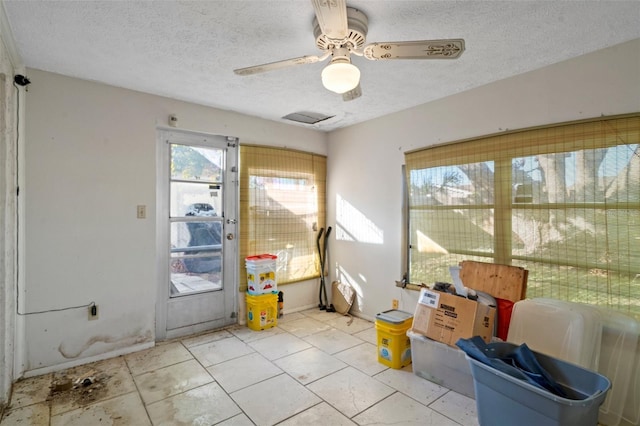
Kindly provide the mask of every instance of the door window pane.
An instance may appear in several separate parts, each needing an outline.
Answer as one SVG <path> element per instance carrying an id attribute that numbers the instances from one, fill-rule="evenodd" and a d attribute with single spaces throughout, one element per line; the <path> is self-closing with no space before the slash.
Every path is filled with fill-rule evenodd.
<path id="1" fill-rule="evenodd" d="M 224 200 L 223 193 L 224 149 L 208 148 L 171 144 L 171 168 L 169 213 L 171 218 L 170 231 L 170 276 L 172 297 L 202 292 L 222 289 L 223 275 L 223 218 Z"/>
<path id="2" fill-rule="evenodd" d="M 172 144 L 171 147 L 171 180 L 178 180 L 221 181 L 224 168 L 224 152 L 219 149 Z"/>
<path id="3" fill-rule="evenodd" d="M 189 216 L 210 217 L 223 216 L 222 205 L 223 207 L 223 188 L 221 184 L 200 183 L 186 182 L 172 182 L 170 189 L 171 194 L 170 215 L 172 218 Z"/>

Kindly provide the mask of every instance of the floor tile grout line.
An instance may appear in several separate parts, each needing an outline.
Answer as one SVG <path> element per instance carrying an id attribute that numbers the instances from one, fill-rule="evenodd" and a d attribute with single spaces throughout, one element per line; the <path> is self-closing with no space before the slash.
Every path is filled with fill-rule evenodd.
<path id="1" fill-rule="evenodd" d="M 246 356 L 254 353 L 258 353 L 257 351 L 245 342 L 241 342 L 243 343 L 251 349 L 251 352 L 246 354 L 239 355 L 213 364 L 206 366 L 190 351 L 190 353 L 193 357 L 205 370 L 219 364 Z M 187 350 L 189 350 L 188 347 Z M 212 343 L 214 342 L 209 342 Z"/>
<path id="2" fill-rule="evenodd" d="M 294 355 L 298 354 L 311 349 L 321 350 L 320 349 L 312 345 L 312 347 L 308 348 L 289 354 L 283 356 L 279 358 L 271 360 L 266 357 L 258 351 L 253 352 L 272 364 L 281 371 L 279 373 L 273 376 L 269 377 L 235 390 L 232 392 L 228 392 L 223 388 L 224 391 L 229 395 L 243 389 L 245 389 L 259 383 L 266 381 L 283 374 L 287 375 L 295 381 L 305 387 L 319 380 L 344 369 L 351 366 L 347 363 L 342 361 L 345 365 L 339 369 L 331 372 L 308 383 L 302 383 L 287 371 L 274 362 Z M 209 368 L 220 364 L 247 356 L 252 354 L 245 354 L 245 355 L 224 361 L 205 368 Z M 217 381 L 213 375 L 209 372 L 213 379 Z M 330 353 L 326 355 L 332 356 Z"/>
<path id="3" fill-rule="evenodd" d="M 287 354 L 281 357 L 273 359 L 268 358 L 258 351 L 254 349 L 251 354 L 246 354 L 226 360 L 208 367 L 205 367 L 201 364 L 205 369 L 246 356 L 256 353 L 281 371 L 281 373 L 275 375 L 235 390 L 232 392 L 227 392 L 211 373 L 207 370 L 213 380 L 217 382 L 228 396 L 231 396 L 231 394 L 263 382 L 274 378 L 283 374 L 285 374 L 298 383 L 305 387 L 309 384 L 321 379 L 331 374 L 335 373 L 335 371 L 315 380 L 312 382 L 304 384 L 299 381 L 285 370 L 278 366 L 275 362 L 286 357 L 301 353 L 305 351 L 314 348 L 320 350 L 321 349 L 310 343 L 311 347 Z M 294 337 L 300 338 L 285 330 L 284 333 L 290 334 Z M 345 366 L 339 370 L 349 367 L 349 364 L 345 363 Z M 332 354 L 328 354 L 326 355 L 333 356 Z M 317 396 L 323 401 L 325 400 Z"/>
<path id="4" fill-rule="evenodd" d="M 123 356 L 131 375 L 135 378 L 135 377 L 167 367 L 181 363 L 195 358 L 191 352 L 182 344 L 181 344 L 182 348 L 187 350 L 187 352 L 191 359 L 186 359 L 168 364 L 146 371 L 136 374 L 133 371 L 126 358 L 132 358 L 132 355 L 135 355 L 137 353 L 128 354 Z M 161 346 L 155 346 L 147 349 L 136 353 L 149 352 Z M 172 342 L 172 344 L 177 343 L 181 342 Z M 163 346 L 165 345 L 160 345 Z"/>
<path id="5" fill-rule="evenodd" d="M 409 398 L 425 407 L 442 415 L 453 421 L 458 424 L 460 423 L 449 417 L 444 413 L 430 406 L 442 398 L 444 398 L 448 394 L 453 391 L 447 388 L 437 385 L 446 391 L 440 395 L 432 401 L 427 404 L 417 399 L 411 395 L 383 382 L 376 377 L 390 369 L 387 369 L 375 374 L 371 377 L 379 382 L 388 386 L 395 390 L 396 392 L 401 394 L 406 397 Z"/>
<path id="6" fill-rule="evenodd" d="M 216 338 L 210 341 L 206 341 L 188 346 L 185 344 L 184 340 L 190 340 L 195 336 L 189 336 L 180 340 L 179 341 L 185 349 L 190 350 L 191 348 L 195 348 L 204 345 L 212 343 L 226 339 L 226 338 L 235 337 L 233 333 L 227 331 L 229 335 L 224 337 Z M 223 330 L 217 330 L 209 333 L 205 333 L 197 336 L 194 337 L 202 337 L 210 334 L 216 334 L 227 329 L 221 329 Z"/>
<path id="7" fill-rule="evenodd" d="M 337 372 L 345 369 L 349 367 L 356 368 L 345 362 L 340 360 L 342 362 L 345 364 L 344 367 L 340 368 L 340 369 L 327 374 L 311 382 L 304 384 L 299 381 L 287 371 L 278 366 L 275 362 L 276 361 L 301 352 L 314 348 L 320 350 L 324 353 L 326 353 L 319 348 L 314 345 L 310 343 L 311 347 L 295 352 L 294 352 L 272 360 L 267 358 L 262 354 L 258 351 L 254 351 L 278 368 L 282 372 L 270 377 L 251 384 L 233 391 L 234 392 L 227 392 L 221 385 L 221 387 L 226 394 L 233 399 L 232 394 L 233 394 L 242 390 L 274 378 L 282 375 L 286 375 L 290 378 L 304 387 L 310 392 L 317 396 L 320 400 L 320 402 L 314 406 L 324 402 L 333 408 L 340 412 L 337 408 L 307 387 L 310 384 L 327 377 Z M 290 417 L 297 415 L 312 407 L 308 407 L 308 408 Z M 284 332 L 290 334 L 295 337 L 298 337 L 287 331 L 285 329 Z M 326 354 L 328 355 L 335 358 L 335 354 Z M 363 340 L 360 344 L 367 343 Z M 393 387 L 389 387 L 395 391 L 396 391 Z M 216 378 L 211 375 L 214 380 Z M 232 359 L 238 359 L 238 357 Z M 363 374 L 367 374 L 364 371 Z M 249 355 L 246 354 L 242 356 Z M 368 374 L 367 376 L 371 377 Z M 225 362 L 230 360 L 226 360 Z"/>
<path id="8" fill-rule="evenodd" d="M 299 412 L 295 413 L 288 417 L 274 424 L 273 426 L 281 425 L 283 423 L 303 413 L 308 410 L 312 409 L 323 403 L 329 404 L 325 401 L 321 397 L 319 402 Z"/>
<path id="9" fill-rule="evenodd" d="M 429 406 L 434 403 L 452 390 L 448 389 L 439 385 L 443 389 L 446 391 L 440 395 L 432 401 L 427 404 L 417 399 L 413 396 L 407 393 L 403 392 L 403 391 L 392 386 L 387 384 L 398 392 L 407 397 L 426 407 L 438 412 L 439 411 Z M 387 371 L 388 369 L 375 374 L 376 375 L 370 376 L 375 379 L 381 383 L 386 384 L 377 377 Z M 425 378 L 421 380 L 426 380 Z"/>
<path id="10" fill-rule="evenodd" d="M 2 411 L 2 416 L 0 416 L 0 421 L 5 417 L 8 412 L 42 403 L 47 403 L 49 402 L 46 397 L 44 400 L 38 401 L 33 402 L 33 403 L 18 407 L 12 407 L 11 403 L 14 396 L 14 390 L 12 385 L 12 388 L 9 396 L 8 403 Z M 53 384 L 53 373 L 47 373 L 44 375 L 50 375 L 50 381 L 48 387 L 50 391 Z M 24 381 L 40 376 L 36 376 L 24 379 L 20 379 L 18 382 L 14 382 L 13 385 L 20 382 L 20 381 Z"/>
<path id="11" fill-rule="evenodd" d="M 240 391 L 283 375 L 286 375 L 290 378 L 295 381 L 299 384 L 306 388 L 306 386 L 300 383 L 286 371 L 282 370 L 281 369 L 281 373 L 276 375 L 259 381 L 250 385 L 248 385 L 231 393 L 225 392 L 234 402 L 247 417 L 252 423 L 257 424 L 242 408 L 231 395 Z M 325 403 L 334 408 L 335 408 L 325 400 L 318 395 L 311 391 L 312 390 L 306 389 L 310 392 L 317 396 L 320 401 L 312 406 L 308 407 L 301 411 L 291 415 L 291 416 L 276 423 L 273 426 L 280 424 L 288 419 L 296 416 L 324 402 Z"/>
<path id="12" fill-rule="evenodd" d="M 370 408 L 374 406 L 385 399 L 386 399 L 386 397 L 381 399 L 381 400 L 375 402 L 371 405 L 360 411 L 351 416 L 349 416 L 345 413 L 340 410 L 328 401 L 324 399 L 321 395 L 319 395 L 311 389 L 307 389 L 319 398 L 324 402 L 337 411 L 345 417 L 357 424 L 352 418 L 356 416 Z M 349 365 L 342 369 L 345 369 L 352 366 L 350 366 Z M 330 375 L 323 377 L 324 378 L 328 377 Z M 334 374 L 333 372 L 329 375 Z"/>
<path id="13" fill-rule="evenodd" d="M 374 407 L 375 406 L 397 394 L 407 397 L 424 407 L 439 414 L 458 425 L 463 426 L 461 423 L 451 418 L 445 414 L 435 409 L 430 407 L 406 394 L 401 391 L 390 386 L 394 391 L 393 393 L 372 404 L 372 405 L 351 417 L 350 419 L 356 423 L 353 419 L 357 416 Z M 449 391 L 436 399 L 437 400 L 445 396 Z M 434 400 L 432 403 L 436 401 Z"/>
<path id="14" fill-rule="evenodd" d="M 394 392 L 387 396 L 375 402 L 366 408 L 355 414 L 351 417 L 350 416 L 350 420 L 354 421 L 354 423 L 358 424 L 353 418 L 363 413 L 378 404 L 386 400 L 397 393 L 399 393 L 399 391 L 394 388 L 391 388 L 395 391 Z"/>
<path id="15" fill-rule="evenodd" d="M 305 350 L 310 349 L 308 348 L 304 348 L 306 349 L 301 349 L 297 351 L 290 353 L 284 355 L 280 357 L 272 359 L 270 359 L 265 356 L 269 361 L 273 362 L 275 361 L 297 353 L 299 353 Z M 308 344 L 309 344 L 313 347 L 315 347 L 314 345 L 308 342 L 301 338 L 296 336 L 289 332 L 283 329 L 283 333 L 279 333 L 281 334 L 285 333 L 290 335 L 293 337 L 303 341 Z M 274 335 L 269 337 L 274 337 L 278 335 L 278 334 Z M 260 352 L 255 349 L 255 348 L 251 347 L 255 351 Z"/>
<path id="16" fill-rule="evenodd" d="M 144 402 L 141 397 L 137 389 L 131 391 L 94 401 L 88 404 L 75 406 L 69 410 L 63 411 L 54 415 L 52 413 L 53 406 L 49 405 L 50 413 L 50 419 L 75 411 L 79 410 L 83 410 L 87 408 L 87 407 L 91 407 L 108 401 L 114 400 L 114 399 L 128 395 L 135 394 L 139 396 L 142 403 L 144 406 Z"/>
<path id="17" fill-rule="evenodd" d="M 351 366 L 345 363 L 345 366 L 340 368 L 341 369 L 336 370 L 316 379 L 306 384 L 301 384 L 306 387 L 323 379 L 324 379 L 329 376 L 344 370 L 350 367 L 352 367 Z M 328 405 L 332 405 L 328 403 L 327 401 Z M 293 379 L 297 381 L 295 378 Z M 311 391 L 310 389 L 307 390 Z M 298 383 L 300 383 L 299 380 Z"/>
<path id="18" fill-rule="evenodd" d="M 53 418 L 63 415 L 70 412 L 86 408 L 103 402 L 112 400 L 116 398 L 135 393 L 140 397 L 141 402 L 143 402 L 138 391 L 137 385 L 133 379 L 133 375 L 131 375 L 129 368 L 123 355 L 111 359 L 117 359 L 121 357 L 123 358 L 123 362 L 128 372 L 131 376 L 133 382 L 136 389 L 131 391 L 122 393 L 117 395 L 113 395 L 84 405 L 72 406 L 70 409 L 53 414 L 53 400 L 49 398 L 55 379 L 55 373 L 62 373 L 68 370 L 86 366 L 107 361 L 108 360 L 103 360 L 92 363 L 84 364 L 54 373 L 45 373 L 50 376 L 48 389 L 50 390 L 48 396 L 44 400 L 16 408 L 15 410 L 26 408 L 39 404 L 44 404 L 47 406 L 48 416 L 48 423 L 51 424 Z M 7 410 L 3 415 L 1 420 L 4 419 L 6 413 L 14 410 Z"/>
<path id="19" fill-rule="evenodd" d="M 237 330 L 244 330 L 248 329 L 248 326 L 240 326 L 236 324 L 236 325 L 231 326 L 226 329 L 227 330 L 234 336 L 246 343 L 248 342 L 239 336 L 233 333 L 232 329 Z M 250 341 L 256 341 L 261 340 L 265 338 L 271 337 L 271 335 L 264 335 L 263 337 L 259 337 Z M 253 332 L 258 333 L 256 334 L 261 336 L 260 331 L 250 330 Z M 274 328 L 273 328 L 265 330 L 261 330 L 261 331 L 274 330 Z M 267 334 L 271 334 L 269 333 L 264 333 Z M 276 333 L 277 334 L 272 334 L 274 335 L 278 334 Z"/>
<path id="20" fill-rule="evenodd" d="M 464 426 L 463 424 L 452 418 L 447 414 L 437 410 L 434 408 L 429 407 L 429 408 L 446 418 L 450 420 L 458 425 Z M 437 399 L 443 398 L 447 393 L 452 392 L 451 390 L 447 392 L 439 398 Z M 434 400 L 432 403 L 435 402 Z"/>
<path id="21" fill-rule="evenodd" d="M 184 360 L 176 363 L 170 364 L 148 372 L 142 373 L 136 376 L 130 371 L 130 373 L 133 379 L 137 392 L 146 412 L 150 422 L 153 425 L 150 413 L 148 407 L 154 404 L 183 394 L 191 390 L 206 386 L 215 383 L 230 397 L 230 396 L 226 391 L 207 369 L 184 344 L 182 340 L 176 341 L 191 355 L 191 359 Z M 145 374 L 152 373 L 165 368 L 173 366 L 190 361 L 193 360 L 208 374 L 212 381 L 183 391 L 149 403 L 145 402 L 137 382 L 136 383 L 135 378 Z M 234 403 L 242 412 L 242 409 L 234 402 Z M 127 367 L 130 369 L 127 362 Z"/>
<path id="22" fill-rule="evenodd" d="M 170 399 L 177 396 L 182 395 L 193 390 L 208 386 L 214 383 L 218 385 L 224 392 L 228 394 L 222 387 L 218 382 L 212 379 L 214 381 L 209 382 L 187 389 L 175 394 L 171 395 L 169 395 L 163 398 L 149 403 L 145 403 L 143 399 L 142 401 L 144 406 L 147 407 Z"/>
<path id="23" fill-rule="evenodd" d="M 196 357 L 196 359 L 200 364 L 207 372 L 211 377 L 230 398 L 231 394 L 263 382 L 274 378 L 283 374 L 286 374 L 294 380 L 299 383 L 298 381 L 284 370 L 277 365 L 274 361 L 281 359 L 293 354 L 301 352 L 311 348 L 304 349 L 272 360 L 263 355 L 261 352 L 256 350 L 253 348 L 251 353 L 242 355 L 232 358 L 227 359 L 218 363 L 205 367 Z M 222 364 L 226 362 L 233 361 L 252 354 L 257 354 L 275 366 L 281 372 L 275 375 L 235 390 L 232 392 L 228 392 L 216 379 L 213 375 L 208 369 L 217 365 Z M 244 342 L 247 346 L 251 347 L 248 343 Z"/>
<path id="24" fill-rule="evenodd" d="M 188 359 L 165 365 L 152 370 L 146 371 L 137 375 L 132 376 L 134 379 L 142 376 L 158 372 L 158 371 L 162 370 L 182 364 L 192 361 L 196 361 L 197 362 L 202 366 L 198 360 L 194 357 L 190 358 L 192 359 Z M 205 368 L 206 370 L 206 367 L 202 367 Z"/>
<path id="25" fill-rule="evenodd" d="M 240 411 L 241 412 L 226 419 L 220 421 L 215 424 L 221 423 L 234 417 L 241 413 L 250 419 L 248 415 L 236 401 L 232 398 L 230 393 L 226 391 L 223 387 L 208 370 L 191 352 L 181 340 L 180 342 L 185 349 L 192 355 L 192 359 L 196 361 L 208 374 L 212 381 L 181 392 L 180 393 L 168 396 L 160 400 L 149 403 L 147 403 L 143 400 L 138 387 L 134 380 L 134 382 L 141 401 L 144 407 L 150 422 L 153 426 L 153 422 L 149 412 L 148 407 L 152 405 L 175 397 L 186 393 L 192 390 L 207 386 L 213 383 L 217 384 L 221 389 Z M 177 363 L 172 365 L 179 364 Z"/>
<path id="26" fill-rule="evenodd" d="M 213 426 L 221 424 L 230 420 L 240 415 L 244 415 L 253 425 L 257 425 L 242 408 L 232 399 L 231 399 L 236 406 L 237 406 L 240 411 L 240 413 L 238 413 L 227 418 L 219 421 L 215 423 L 214 424 Z"/>
<path id="27" fill-rule="evenodd" d="M 259 352 L 254 350 L 253 352 L 229 359 L 212 365 L 208 367 L 204 367 L 216 382 L 218 382 L 213 375 L 208 369 L 225 363 L 228 362 L 241 359 L 241 358 L 246 357 L 252 355 L 258 355 L 264 359 L 266 361 L 271 363 L 275 366 L 282 371 L 282 369 L 280 368 L 262 354 Z"/>
<path id="28" fill-rule="evenodd" d="M 137 393 L 140 401 L 141 402 L 146 414 L 149 421 L 149 424 L 153 425 L 153 420 L 152 422 L 151 416 L 149 412 L 148 407 L 143 398 L 137 383 L 135 379 L 136 376 L 134 376 L 126 356 L 123 357 L 126 366 L 131 377 Z"/>
<path id="29" fill-rule="evenodd" d="M 374 376 L 381 374 L 385 371 L 389 370 L 389 368 L 373 374 L 369 374 L 363 371 L 343 360 L 337 357 L 337 355 L 361 345 L 364 343 L 371 343 L 363 339 L 358 336 L 353 336 L 359 338 L 364 342 L 360 344 L 350 348 L 345 349 L 334 354 L 327 354 L 345 363 L 347 365 L 343 369 L 350 366 L 372 378 L 384 385 L 387 386 L 395 392 L 380 400 L 376 402 L 370 406 L 358 413 L 349 418 L 353 421 L 354 417 L 362 413 L 397 393 L 409 398 L 419 404 L 443 416 L 457 424 L 461 424 L 460 423 L 449 417 L 446 414 L 442 413 L 434 408 L 431 408 L 430 405 L 434 403 L 440 399 L 446 396 L 452 390 L 448 390 L 437 398 L 432 401 L 428 404 L 425 404 L 406 394 L 392 386 L 388 385 Z M 349 334 L 351 335 L 368 330 L 364 329 L 357 332 Z M 335 409 L 331 404 L 326 401 L 324 401 Z M 316 381 L 321 379 L 319 377 Z M 318 394 L 317 396 L 322 399 Z M 307 385 L 309 385 L 314 382 L 312 382 Z M 323 377 L 327 377 L 328 375 Z"/>
<path id="30" fill-rule="evenodd" d="M 227 392 L 225 389 L 225 393 L 226 393 L 230 396 L 236 393 L 244 390 L 251 387 L 265 382 L 269 380 L 275 379 L 277 377 L 284 375 L 286 375 L 295 380 L 290 374 L 283 370 L 281 370 L 281 372 L 273 376 L 266 378 L 260 380 L 256 382 L 237 389 L 232 392 Z"/>

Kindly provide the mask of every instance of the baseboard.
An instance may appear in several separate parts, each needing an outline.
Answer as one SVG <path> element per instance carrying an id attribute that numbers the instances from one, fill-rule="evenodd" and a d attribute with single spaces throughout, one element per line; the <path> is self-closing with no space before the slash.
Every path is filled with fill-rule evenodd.
<path id="1" fill-rule="evenodd" d="M 315 308 L 319 310 L 318 305 L 316 304 L 309 304 L 311 305 L 307 305 L 291 309 L 292 310 L 285 310 L 284 313 L 285 315 L 290 314 Z M 373 318 L 367 315 L 365 315 L 361 312 L 349 312 L 348 314 L 354 317 L 355 317 L 372 322 L 375 322 L 375 318 Z"/>
<path id="2" fill-rule="evenodd" d="M 70 368 L 94 362 L 101 361 L 112 358 L 147 349 L 155 346 L 155 342 L 147 342 L 108 352 L 98 355 L 80 359 L 51 366 L 25 371 L 23 375 L 24 378 L 33 377 L 53 372 L 61 371 Z"/>
<path id="3" fill-rule="evenodd" d="M 311 305 L 306 305 L 302 306 L 289 310 L 285 310 L 284 313 L 285 315 L 302 311 L 314 308 L 317 308 L 317 304 L 309 304 Z"/>

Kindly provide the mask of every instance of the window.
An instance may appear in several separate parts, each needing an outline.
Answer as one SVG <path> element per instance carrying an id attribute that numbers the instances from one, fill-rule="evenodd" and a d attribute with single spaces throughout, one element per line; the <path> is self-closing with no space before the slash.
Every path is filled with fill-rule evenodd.
<path id="1" fill-rule="evenodd" d="M 222 234 L 222 224 L 225 158 L 224 150 L 218 148 L 193 146 L 171 143 L 170 148 L 170 172 L 169 179 L 170 195 L 169 199 L 171 259 L 170 264 L 171 298 L 195 293 L 222 289 L 222 267 L 223 263 Z"/>
<path id="2" fill-rule="evenodd" d="M 409 202 L 408 279 L 415 284 L 450 280 L 447 267 L 463 260 L 474 260 L 521 266 L 529 270 L 527 297 L 547 297 L 606 306 L 640 316 L 640 115 L 622 117 L 521 131 L 424 149 L 406 154 L 406 170 Z"/>
<path id="3" fill-rule="evenodd" d="M 240 220 L 241 232 L 240 249 L 241 271 L 245 270 L 244 259 L 248 256 L 267 253 L 277 255 L 278 259 L 276 264 L 278 285 L 319 277 L 319 266 L 317 261 L 316 240 L 319 229 L 325 225 L 325 207 L 326 157 L 318 155 L 284 149 L 242 145 L 240 149 L 240 162 L 241 166 L 240 181 Z M 241 281 L 241 290 L 247 284 Z"/>

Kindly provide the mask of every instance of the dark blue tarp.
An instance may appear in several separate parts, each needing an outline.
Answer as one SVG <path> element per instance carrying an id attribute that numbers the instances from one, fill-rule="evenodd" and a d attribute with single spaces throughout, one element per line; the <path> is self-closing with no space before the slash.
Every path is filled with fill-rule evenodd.
<path id="1" fill-rule="evenodd" d="M 514 346 L 513 349 L 507 352 L 495 350 L 492 345 L 484 342 L 481 337 L 477 336 L 467 339 L 459 339 L 455 344 L 470 357 L 513 377 L 527 382 L 535 386 L 546 390 L 556 395 L 566 398 L 570 398 L 561 386 L 540 364 L 536 358 L 535 353 L 525 344 L 518 346 Z"/>
<path id="2" fill-rule="evenodd" d="M 186 222 L 190 235 L 190 239 L 188 245 L 190 247 L 217 245 L 221 244 L 222 238 L 222 224 L 219 222 Z M 184 263 L 188 271 L 194 273 L 200 273 L 219 272 L 221 269 L 221 257 L 218 252 L 217 256 L 207 257 L 184 258 Z M 200 253 L 197 251 L 191 251 L 190 254 L 195 254 Z"/>

